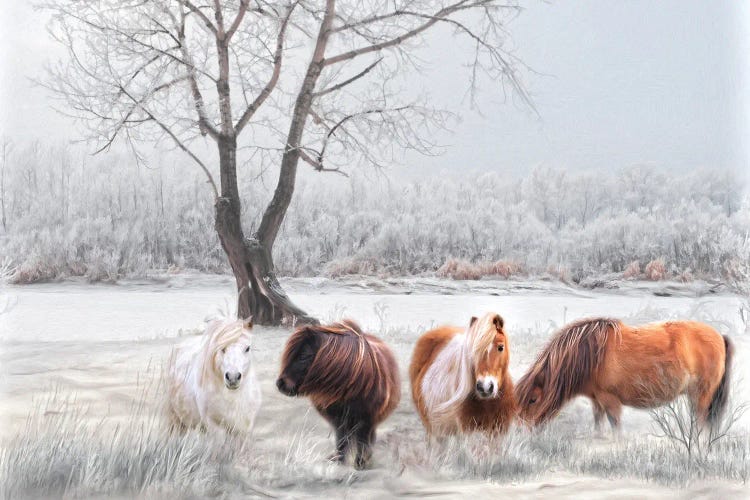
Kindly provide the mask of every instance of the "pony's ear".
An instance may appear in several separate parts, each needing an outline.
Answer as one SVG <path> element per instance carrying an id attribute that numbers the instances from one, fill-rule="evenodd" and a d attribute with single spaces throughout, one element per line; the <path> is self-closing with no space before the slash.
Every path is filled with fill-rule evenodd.
<path id="1" fill-rule="evenodd" d="M 498 314 L 497 313 L 493 319 L 493 324 L 498 331 L 502 330 L 502 329 L 504 325 L 504 321 L 502 317 Z"/>
<path id="2" fill-rule="evenodd" d="M 470 320 L 469 327 L 471 328 L 478 320 L 479 319 L 475 316 L 472 316 Z"/>
<path id="3" fill-rule="evenodd" d="M 313 330 L 308 326 L 310 325 L 301 325 L 303 326 L 299 326 L 295 329 L 294 334 L 304 335 L 306 334 L 313 333 Z"/>
<path id="4" fill-rule="evenodd" d="M 534 379 L 534 385 L 539 387 L 543 387 L 545 383 L 545 378 L 544 373 L 540 371 L 541 372 L 537 373 Z"/>
<path id="5" fill-rule="evenodd" d="M 244 328 L 249 330 L 252 329 L 253 325 L 252 316 L 249 316 L 249 317 L 243 320 L 243 326 Z"/>

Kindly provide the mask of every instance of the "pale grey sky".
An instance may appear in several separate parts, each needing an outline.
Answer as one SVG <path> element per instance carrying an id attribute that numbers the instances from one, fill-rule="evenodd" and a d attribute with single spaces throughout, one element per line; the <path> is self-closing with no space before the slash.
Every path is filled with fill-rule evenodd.
<path id="1" fill-rule="evenodd" d="M 428 92 L 437 104 L 461 113 L 462 121 L 436 140 L 451 146 L 444 155 L 434 158 L 411 158 L 414 166 L 438 170 L 460 167 L 481 170 L 517 171 L 540 164 L 570 168 L 616 168 L 636 163 L 650 163 L 673 169 L 698 167 L 732 167 L 747 170 L 750 165 L 746 138 L 748 130 L 748 55 L 750 47 L 750 8 L 747 3 L 728 0 L 672 0 L 655 2 L 648 0 L 568 0 L 556 2 L 525 2 L 526 10 L 510 26 L 517 55 L 542 75 L 529 75 L 528 84 L 541 118 L 485 89 L 481 102 L 482 115 L 469 109 L 467 104 L 458 102 L 466 88 L 464 75 L 442 72 L 440 61 L 458 49 L 447 37 L 438 37 L 424 56 L 429 61 L 426 79 L 433 83 Z M 76 138 L 71 122 L 50 110 L 51 101 L 45 89 L 30 87 L 28 79 L 42 76 L 44 63 L 54 59 L 59 50 L 47 37 L 42 16 L 24 2 L 4 1 L 0 34 L 0 132 L 18 139 L 35 138 L 60 141 Z"/>

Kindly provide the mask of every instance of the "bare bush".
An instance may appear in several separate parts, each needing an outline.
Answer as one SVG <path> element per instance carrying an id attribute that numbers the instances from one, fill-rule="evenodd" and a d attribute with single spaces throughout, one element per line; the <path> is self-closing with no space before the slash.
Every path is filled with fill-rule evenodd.
<path id="1" fill-rule="evenodd" d="M 362 259 L 358 260 L 352 259 L 341 259 L 327 264 L 324 270 L 324 274 L 329 277 L 333 278 L 350 275 L 371 275 L 376 274 L 377 267 L 373 261 Z"/>
<path id="2" fill-rule="evenodd" d="M 500 260 L 488 265 L 485 274 L 499 276 L 508 279 L 513 276 L 523 273 L 523 268 L 522 264 L 512 261 Z"/>
<path id="3" fill-rule="evenodd" d="M 685 453 L 689 461 L 694 461 L 698 464 L 705 463 L 709 455 L 719 442 L 729 437 L 731 429 L 740 419 L 750 406 L 747 402 L 734 406 L 714 423 L 705 425 L 700 422 L 695 411 L 687 397 L 681 397 L 667 404 L 650 411 L 650 415 L 660 437 L 665 438 L 678 450 Z"/>
<path id="4" fill-rule="evenodd" d="M 656 259 L 649 262 L 644 269 L 644 273 L 646 278 L 652 281 L 659 281 L 664 280 L 667 276 L 667 270 L 663 259 Z"/>
<path id="5" fill-rule="evenodd" d="M 683 283 L 689 283 L 693 281 L 694 277 L 690 269 L 686 269 L 681 272 L 677 275 L 677 280 Z"/>
<path id="6" fill-rule="evenodd" d="M 641 270 L 639 261 L 633 261 L 627 266 L 623 273 L 623 278 L 628 279 L 638 278 L 641 274 Z"/>
<path id="7" fill-rule="evenodd" d="M 570 271 L 567 267 L 563 265 L 558 264 L 548 266 L 547 270 L 547 274 L 564 283 L 570 283 L 571 279 L 571 275 Z"/>
<path id="8" fill-rule="evenodd" d="M 456 280 L 479 280 L 482 276 L 481 269 L 476 265 L 468 261 L 454 258 L 450 258 L 437 270 L 436 274 L 441 277 L 447 277 Z"/>
<path id="9" fill-rule="evenodd" d="M 512 261 L 500 260 L 493 262 L 487 262 L 473 263 L 467 260 L 452 258 L 448 258 L 436 272 L 437 276 L 450 278 L 456 280 L 478 280 L 484 277 L 501 277 L 506 279 L 524 272 L 523 264 Z"/>

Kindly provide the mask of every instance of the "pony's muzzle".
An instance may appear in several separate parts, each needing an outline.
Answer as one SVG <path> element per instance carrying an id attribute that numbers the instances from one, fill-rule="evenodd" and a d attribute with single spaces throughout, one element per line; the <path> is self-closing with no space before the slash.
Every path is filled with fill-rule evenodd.
<path id="1" fill-rule="evenodd" d="M 478 397 L 483 398 L 491 398 L 497 396 L 497 390 L 498 386 L 496 382 L 493 377 L 486 377 L 477 380 L 475 388 L 476 393 Z"/>
<path id="2" fill-rule="evenodd" d="M 297 396 L 297 388 L 293 384 L 286 381 L 284 377 L 279 377 L 276 382 L 276 386 L 280 392 L 288 396 Z"/>
<path id="3" fill-rule="evenodd" d="M 225 377 L 225 383 L 226 387 L 233 390 L 239 387 L 242 376 L 241 372 L 225 372 L 224 379 Z"/>

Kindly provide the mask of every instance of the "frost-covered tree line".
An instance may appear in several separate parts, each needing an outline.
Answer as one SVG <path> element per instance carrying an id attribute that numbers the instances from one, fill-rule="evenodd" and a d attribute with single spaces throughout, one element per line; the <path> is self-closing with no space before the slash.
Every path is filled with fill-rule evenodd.
<path id="1" fill-rule="evenodd" d="M 741 176 L 730 171 L 673 172 L 645 165 L 616 170 L 591 172 L 564 171 L 540 167 L 520 176 L 495 172 L 473 175 L 452 171 L 411 180 L 400 179 L 400 172 L 351 171 L 350 179 L 328 173 L 308 173 L 300 181 L 275 249 L 275 261 L 280 275 L 297 276 L 358 274 L 387 275 L 441 274 L 460 278 L 488 274 L 531 276 L 550 275 L 575 281 L 615 272 L 642 278 L 650 262 L 661 262 L 665 270 L 657 277 L 706 277 L 733 280 L 746 276 L 750 253 L 750 201 Z M 213 273 L 230 271 L 213 226 L 212 196 L 199 172 L 187 172 L 168 159 L 158 168 L 137 167 L 129 158 L 112 155 L 103 158 L 78 156 L 65 149 L 32 144 L 14 148 L 3 165 L 2 216 L 6 227 L 0 227 L 0 255 L 13 265 L 15 281 L 30 282 L 73 276 L 102 280 L 190 269 Z M 261 171 L 241 184 L 244 224 L 252 231 L 258 224 L 257 215 L 270 196 Z M 467 276 L 462 276 L 461 265 L 474 266 Z"/>

